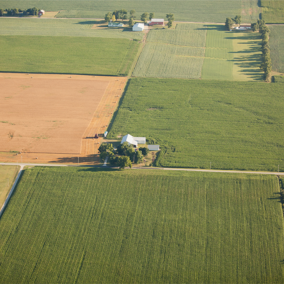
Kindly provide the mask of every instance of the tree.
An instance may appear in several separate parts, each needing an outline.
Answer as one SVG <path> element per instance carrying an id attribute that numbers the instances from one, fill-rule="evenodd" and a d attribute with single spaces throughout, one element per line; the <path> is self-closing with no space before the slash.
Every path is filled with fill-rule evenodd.
<path id="1" fill-rule="evenodd" d="M 112 17 L 112 13 L 111 12 L 107 12 L 109 13 L 105 14 L 105 21 L 108 22 L 109 22 Z"/>
<path id="2" fill-rule="evenodd" d="M 173 23 L 171 19 L 170 19 L 167 24 L 168 28 L 171 28 L 172 27 L 172 23 Z"/>
<path id="3" fill-rule="evenodd" d="M 139 152 L 140 150 L 145 157 L 149 152 L 149 149 L 146 147 L 140 147 L 139 150 Z"/>
<path id="4" fill-rule="evenodd" d="M 114 149 L 112 144 L 110 143 L 102 143 L 98 149 L 100 153 L 107 152 L 113 152 L 113 148 Z"/>
<path id="5" fill-rule="evenodd" d="M 116 17 L 113 13 L 112 17 L 112 21 L 115 22 L 116 21 Z"/>
<path id="6" fill-rule="evenodd" d="M 238 25 L 240 25 L 241 21 L 241 16 L 240 15 L 236 15 L 234 19 L 232 20 Z"/>
<path id="7" fill-rule="evenodd" d="M 135 154 L 135 163 L 137 164 L 141 162 L 142 162 L 143 158 L 143 156 L 141 152 L 142 151 L 136 151 Z"/>
<path id="8" fill-rule="evenodd" d="M 122 155 L 130 157 L 131 161 L 132 160 L 135 153 L 135 152 L 132 145 L 130 145 L 126 142 L 122 143 L 124 144 L 121 144 L 117 147 L 117 151 L 119 155 Z"/>
<path id="9" fill-rule="evenodd" d="M 252 31 L 254 32 L 259 30 L 259 26 L 258 23 L 253 23 L 251 26 Z"/>
<path id="10" fill-rule="evenodd" d="M 130 10 L 130 18 L 136 19 L 135 18 L 137 17 L 135 15 L 136 11 L 134 10 Z"/>
<path id="11" fill-rule="evenodd" d="M 4 14 L 4 10 L 2 9 L 0 9 L 0 16 L 3 16 Z"/>
<path id="12" fill-rule="evenodd" d="M 155 14 L 154 13 L 150 13 L 149 18 L 151 20 L 154 18 Z"/>
<path id="13" fill-rule="evenodd" d="M 124 169 L 125 167 L 129 167 L 131 168 L 132 166 L 130 158 L 127 156 L 119 156 L 121 157 L 117 157 L 116 164 L 120 169 Z"/>
<path id="14" fill-rule="evenodd" d="M 226 18 L 225 25 L 226 29 L 230 31 L 234 23 L 234 21 L 230 18 Z"/>
<path id="15" fill-rule="evenodd" d="M 141 21 L 142 21 L 146 24 L 149 19 L 149 14 L 146 12 L 142 14 L 141 17 Z"/>
<path id="16" fill-rule="evenodd" d="M 173 22 L 175 20 L 174 15 L 173 13 L 168 13 L 170 14 L 166 14 L 166 17 L 168 21 L 171 20 Z"/>
<path id="17" fill-rule="evenodd" d="M 129 27 L 132 28 L 133 27 L 135 23 L 133 18 L 131 17 L 130 16 L 129 23 Z"/>

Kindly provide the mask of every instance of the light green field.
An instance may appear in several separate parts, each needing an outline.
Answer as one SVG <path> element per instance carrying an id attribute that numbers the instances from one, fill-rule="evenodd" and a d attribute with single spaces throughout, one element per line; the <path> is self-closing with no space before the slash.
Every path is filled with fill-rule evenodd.
<path id="1" fill-rule="evenodd" d="M 165 29 L 151 30 L 148 35 L 146 45 L 144 48 L 134 69 L 133 76 L 142 77 L 178 78 L 200 78 L 204 55 L 206 36 L 206 30 L 203 29 L 203 25 L 185 24 L 178 24 L 175 29 Z"/>
<path id="2" fill-rule="evenodd" d="M 218 169 L 261 170 L 277 171 L 279 164 L 280 171 L 284 171 L 284 142 L 282 138 L 284 131 L 284 113 L 283 88 L 282 84 L 271 84 L 255 82 L 220 81 L 169 79 L 134 78 L 130 80 L 125 96 L 109 131 L 108 138 L 112 138 L 129 133 L 134 136 L 144 136 L 155 144 L 159 144 L 162 148 L 156 164 L 165 167 L 178 167 L 209 168 L 211 163 L 211 168 Z"/>
<path id="3" fill-rule="evenodd" d="M 1 59 L 0 64 L 0 70 L 5 72 L 54 73 L 79 74 L 116 75 L 127 75 L 130 68 L 139 48 L 139 42 L 126 39 L 93 38 L 81 37 L 60 37 L 26 36 L 0 36 L 0 55 Z"/>
<path id="4" fill-rule="evenodd" d="M 153 171 L 99 171 L 89 168 L 37 168 L 26 170 L 6 211 L 0 221 L 0 252 L 1 260 L 0 271 L 0 283 L 161 283 L 283 283 L 283 216 L 278 197 L 279 187 L 278 178 L 269 176 L 235 175 Z"/>
<path id="5" fill-rule="evenodd" d="M 1 166 L 0 164 L 0 210 L 5 201 L 9 191 L 11 187 L 18 172 L 19 168 L 18 166 Z"/>
<path id="6" fill-rule="evenodd" d="M 271 31 L 269 39 L 269 41 L 271 53 L 272 69 L 275 71 L 280 72 L 284 72 L 284 52 L 283 48 L 284 44 L 284 26 L 269 26 L 270 31 Z"/>
<path id="7" fill-rule="evenodd" d="M 253 7 L 257 8 L 257 0 L 237 0 L 233 1 L 229 0 L 157 0 L 154 1 L 150 0 L 143 1 L 127 0 L 123 1 L 119 0 L 92 0 L 70 0 L 66 1 L 62 0 L 51 0 L 47 1 L 43 0 L 27 0 L 23 1 L 17 0 L 0 0 L 0 5 L 3 9 L 16 7 L 19 8 L 28 8 L 36 6 L 47 11 L 61 11 L 56 17 L 83 18 L 103 18 L 106 13 L 118 9 L 136 10 L 137 18 L 146 11 L 149 12 L 154 12 L 157 18 L 165 18 L 166 13 L 175 13 L 175 20 L 184 21 L 207 22 L 224 22 L 226 17 L 233 17 L 236 15 L 241 14 L 242 9 L 244 9 L 243 2 L 250 2 Z"/>
<path id="8" fill-rule="evenodd" d="M 115 38 L 136 39 L 141 40 L 143 36 L 143 32 L 133 32 L 126 28 L 119 29 L 109 28 L 105 27 L 100 29 L 92 29 L 95 23 L 101 26 L 107 26 L 104 22 L 100 21 L 90 20 L 58 19 L 30 18 L 0 18 L 0 35 L 19 35 L 42 36 L 61 36 L 84 37 L 94 37 Z"/>
<path id="9" fill-rule="evenodd" d="M 262 9 L 262 19 L 264 19 L 266 23 L 284 23 L 284 1 L 282 0 L 260 0 L 261 5 Z"/>
<path id="10" fill-rule="evenodd" d="M 230 32 L 224 30 L 223 26 L 211 25 L 206 27 L 208 28 L 206 40 L 206 46 L 205 57 L 202 70 L 202 79 L 248 81 L 263 80 L 263 73 L 260 69 L 261 59 L 261 47 L 260 45 L 261 41 L 259 33 L 245 32 Z"/>

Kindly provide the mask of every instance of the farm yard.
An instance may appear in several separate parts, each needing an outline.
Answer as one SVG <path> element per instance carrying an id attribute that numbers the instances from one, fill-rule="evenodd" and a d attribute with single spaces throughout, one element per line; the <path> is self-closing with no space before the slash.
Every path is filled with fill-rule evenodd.
<path id="1" fill-rule="evenodd" d="M 157 30 L 151 30 L 148 35 L 146 44 L 140 56 L 133 73 L 134 77 L 180 78 L 187 79 L 196 79 L 200 78 L 204 79 L 223 80 L 248 81 L 262 80 L 263 74 L 259 67 L 261 63 L 261 40 L 258 33 L 243 32 L 230 32 L 226 31 L 223 25 L 182 24 L 178 23 L 175 29 Z"/>
<path id="2" fill-rule="evenodd" d="M 135 136 L 144 136 L 154 143 L 163 146 L 155 165 L 165 167 L 176 167 L 209 168 L 211 163 L 213 169 L 265 170 L 277 171 L 279 165 L 280 170 L 284 171 L 283 119 L 284 121 L 282 94 L 283 96 L 283 85 L 276 83 L 272 84 L 247 82 L 214 81 L 200 80 L 133 78 L 130 83 L 110 130 L 109 138 L 113 138 L 130 133 Z"/>
<path id="3" fill-rule="evenodd" d="M 54 160 L 53 155 L 56 154 L 60 156 L 66 154 L 77 157 L 81 154 L 84 156 L 97 153 L 97 149 L 92 149 L 88 150 L 86 144 L 95 143 L 93 139 L 87 142 L 82 138 L 90 137 L 94 137 L 96 133 L 104 132 L 105 127 L 109 122 L 111 118 L 110 113 L 113 112 L 123 91 L 127 78 L 115 77 L 79 76 L 60 75 L 18 74 L 6 74 L 2 73 L 0 79 L 2 90 L 0 97 L 2 108 L 0 116 L 0 139 L 2 143 L 0 145 L 0 152 L 13 152 L 33 153 L 23 159 L 29 158 L 33 160 L 36 156 L 40 161 L 41 153 L 50 154 L 49 161 Z M 8 159 L 9 161 L 20 158 L 14 155 Z M 96 123 L 91 123 L 95 117 Z M 3 160 L 3 155 L 0 155 L 0 159 Z"/>
<path id="4" fill-rule="evenodd" d="M 8 192 L 10 189 L 18 172 L 19 168 L 18 166 L 0 166 L 0 211 L 4 203 L 8 194 Z M 1 223 L 0 225 L 1 227 Z"/>
<path id="5" fill-rule="evenodd" d="M 103 171 L 87 168 L 46 168 L 36 167 L 25 171 L 17 190 L 0 222 L 0 251 L 1 259 L 5 258 L 0 267 L 0 283 L 54 282 L 65 283 L 69 282 L 86 283 L 166 283 L 170 278 L 173 283 L 282 283 L 284 279 L 282 262 L 283 258 L 283 225 L 281 205 L 278 201 L 279 184 L 277 177 L 265 176 L 188 173 L 156 171 Z"/>
<path id="6" fill-rule="evenodd" d="M 33 0 L 17 1 L 19 0 L 0 0 L 0 6 L 4 9 L 14 7 L 22 8 L 37 7 L 46 11 L 61 11 L 55 17 L 68 18 L 102 18 L 106 13 L 115 9 L 134 9 L 140 16 L 144 11 L 154 12 L 157 18 L 162 18 L 171 11 L 175 14 L 176 20 L 181 21 L 204 22 L 223 22 L 227 16 L 232 17 L 238 14 L 242 14 L 248 22 L 256 19 L 251 17 L 258 17 L 258 15 L 255 11 L 259 9 L 257 5 L 257 0 L 237 0 L 233 1 L 229 0 L 177 0 L 173 1 L 167 0 L 157 0 L 153 1 L 149 0 L 143 2 L 132 0 L 125 1 L 111 0 L 97 1 L 83 0 L 79 1 L 73 0 L 64 1 L 60 0 L 55 1 Z"/>
<path id="7" fill-rule="evenodd" d="M 284 42 L 284 27 L 282 26 L 274 26 L 270 25 L 269 28 L 271 32 L 270 34 L 269 41 L 271 53 L 272 66 L 272 70 L 279 72 L 284 72 L 284 54 L 283 50 Z"/>
<path id="8" fill-rule="evenodd" d="M 6 72 L 44 73 L 86 74 L 99 75 L 127 75 L 138 50 L 139 44 L 137 41 L 132 41 L 125 39 L 94 38 L 86 37 L 56 37 L 46 36 L 42 37 L 36 36 L 0 36 L 0 43 L 1 46 L 0 55 L 2 59 L 0 63 L 0 70 Z"/>

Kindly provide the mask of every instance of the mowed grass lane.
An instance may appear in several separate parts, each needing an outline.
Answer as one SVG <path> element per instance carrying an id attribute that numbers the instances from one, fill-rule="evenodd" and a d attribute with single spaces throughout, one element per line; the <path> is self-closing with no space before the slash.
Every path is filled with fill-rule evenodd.
<path id="1" fill-rule="evenodd" d="M 109 139 L 129 133 L 134 136 L 144 136 L 155 144 L 159 144 L 162 148 L 157 161 L 157 165 L 165 167 L 178 167 L 209 168 L 211 163 L 212 168 L 219 169 L 260 170 L 277 171 L 279 164 L 280 171 L 284 171 L 284 142 L 282 138 L 284 130 L 283 95 L 283 84 L 272 84 L 248 82 L 217 81 L 170 79 L 153 79 L 135 78 L 130 81 L 124 98 L 109 132 Z"/>
<path id="2" fill-rule="evenodd" d="M 107 28 L 107 23 L 102 21 L 94 20 L 63 19 L 25 18 L 10 18 L 0 17 L 0 23 L 1 27 L 0 31 L 0 35 L 19 35 L 42 36 L 60 36 L 83 37 L 92 37 L 115 38 L 136 39 L 141 40 L 143 36 L 143 32 L 133 32 L 126 27 L 121 29 L 115 28 Z M 95 29 L 94 30 L 93 26 L 98 24 L 99 28 Z"/>
<path id="3" fill-rule="evenodd" d="M 283 283 L 283 220 L 281 206 L 277 199 L 279 190 L 278 178 L 268 176 L 236 175 L 150 171 L 118 171 L 110 172 L 96 171 L 89 168 L 37 168 L 26 170 L 8 207 L 0 222 L 0 253 L 2 261 L 0 267 L 0 283 L 166 283 Z"/>
<path id="4" fill-rule="evenodd" d="M 0 210 L 5 201 L 11 187 L 12 186 L 15 179 L 19 170 L 19 167 L 17 166 L 0 166 Z"/>
<path id="5" fill-rule="evenodd" d="M 144 48 L 134 69 L 133 76 L 140 77 L 176 78 L 200 78 L 204 56 L 206 37 L 206 29 L 203 29 L 203 25 L 187 24 L 177 24 L 176 29 L 151 30 L 148 35 L 146 45 Z"/>
<path id="6" fill-rule="evenodd" d="M 284 26 L 269 26 L 270 31 L 271 31 L 269 39 L 270 49 L 271 50 L 270 55 L 271 53 L 272 69 L 275 71 L 280 72 L 284 72 L 284 54 L 283 50 L 284 42 Z"/>
<path id="7" fill-rule="evenodd" d="M 139 42 L 126 39 L 93 38 L 83 37 L 70 37 L 26 36 L 0 36 L 0 45 L 1 46 L 0 55 L 1 59 L 0 64 L 0 71 L 5 72 L 64 73 L 71 74 L 85 74 L 108 75 L 127 75 L 133 61 L 138 51 L 139 46 Z"/>
<path id="8" fill-rule="evenodd" d="M 132 9 L 136 10 L 137 18 L 140 18 L 140 15 L 146 11 L 150 12 L 154 12 L 156 17 L 161 18 L 165 18 L 166 13 L 175 13 L 175 20 L 184 21 L 207 22 L 223 22 L 226 17 L 233 17 L 238 14 L 241 14 L 241 9 L 242 1 L 240 0 L 233 1 L 229 0 L 172 0 L 154 0 L 156 1 L 147 0 L 142 2 L 133 0 L 128 0 L 124 1 L 118 0 L 106 0 L 102 1 L 98 0 L 93 1 L 89 0 L 80 0 L 82 1 L 70 0 L 67 1 L 61 0 L 46 1 L 42 0 L 27 0 L 23 1 L 13 0 L 0 0 L 0 6 L 4 9 L 13 7 L 22 8 L 38 7 L 47 11 L 61 11 L 56 17 L 83 18 L 103 18 L 106 13 L 114 10 L 125 9 L 129 11 Z M 257 1 L 253 5 L 257 7 Z"/>

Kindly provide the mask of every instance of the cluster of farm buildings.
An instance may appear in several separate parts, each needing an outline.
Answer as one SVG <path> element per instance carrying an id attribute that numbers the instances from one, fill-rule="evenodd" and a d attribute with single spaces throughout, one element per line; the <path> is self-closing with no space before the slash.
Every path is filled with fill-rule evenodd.
<path id="1" fill-rule="evenodd" d="M 132 31 L 135 31 L 140 32 L 144 30 L 145 26 L 145 24 L 143 23 L 135 23 L 133 27 L 132 26 Z M 155 19 L 154 18 L 146 25 L 150 26 L 157 25 L 164 25 L 164 19 Z M 118 23 L 110 21 L 108 24 L 108 27 L 122 27 L 125 25 L 122 23 Z"/>

